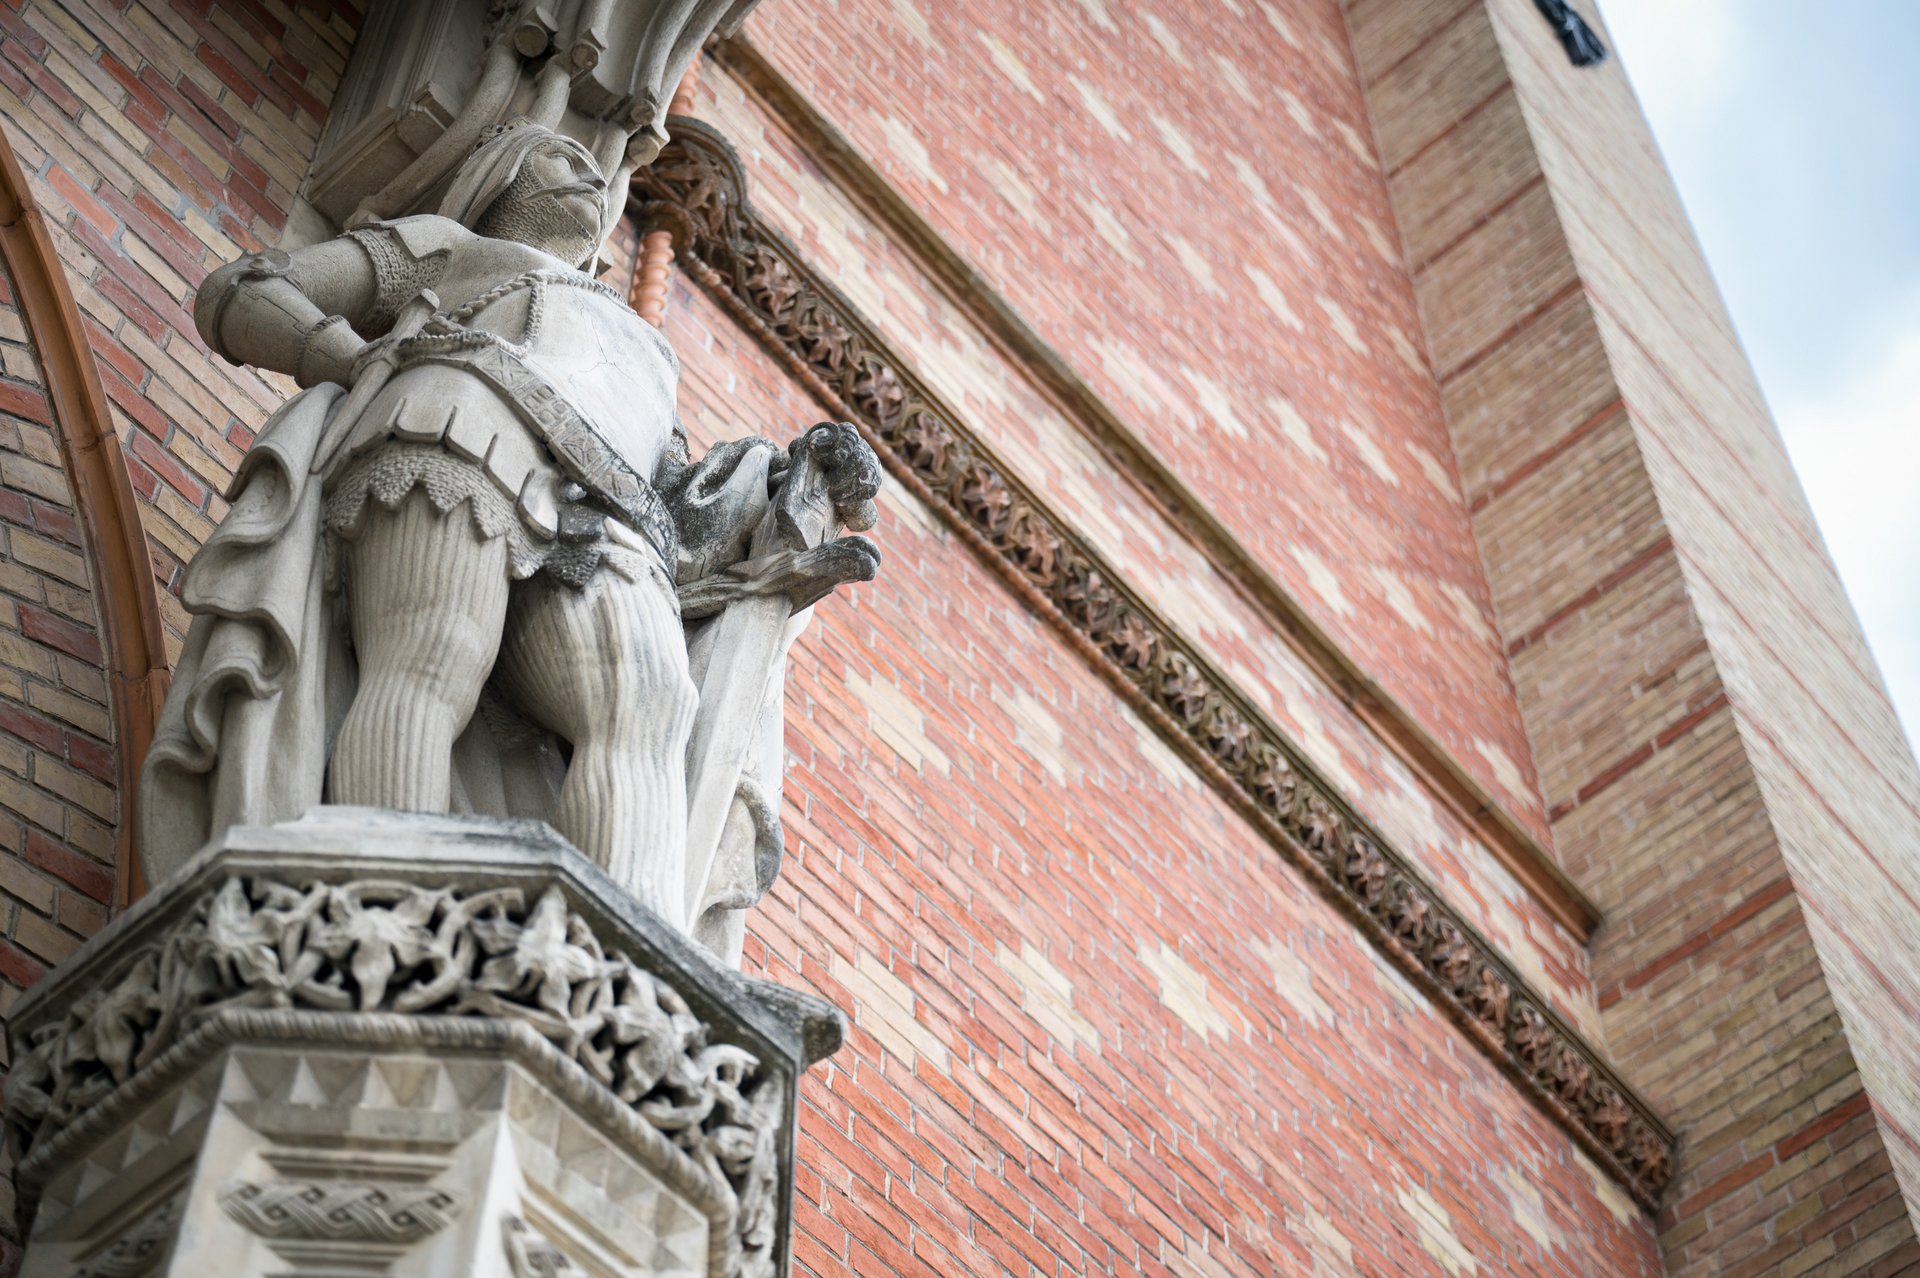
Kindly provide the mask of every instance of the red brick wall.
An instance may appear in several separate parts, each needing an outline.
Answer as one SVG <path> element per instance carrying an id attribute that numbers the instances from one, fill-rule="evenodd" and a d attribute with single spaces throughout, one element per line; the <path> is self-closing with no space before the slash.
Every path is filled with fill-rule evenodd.
<path id="1" fill-rule="evenodd" d="M 256 427 L 286 389 L 209 357 L 184 306 L 206 269 L 277 239 L 304 172 L 360 16 L 352 4 L 319 0 L 288 7 L 251 0 L 134 0 L 0 5 L 0 119 L 68 270 L 142 507 L 163 604 L 176 629 L 185 621 L 168 589 L 223 507 L 218 495 Z M 113 893 L 118 770 L 89 565 L 36 355 L 7 285 L 0 313 L 0 898 L 0 1015 L 22 989 L 102 925 Z M 11 1176 L 0 1178 L 0 1231 L 12 1231 Z"/>
<path id="2" fill-rule="evenodd" d="M 16 308 L 11 279 L 0 278 L 0 485 L 0 892 L 6 897 L 0 938 L 0 1016 L 16 995 L 103 923 L 116 886 L 113 865 L 118 773 L 89 563 L 34 345 Z"/>
<path id="3" fill-rule="evenodd" d="M 156 574 L 168 588 L 223 508 L 218 496 L 261 419 L 291 386 L 228 366 L 205 352 L 185 305 L 206 270 L 278 239 L 310 159 L 361 14 L 349 0 L 307 0 L 291 7 L 252 0 L 71 0 L 60 4 L 0 7 L 0 118 L 55 235 L 94 349 L 153 544 Z M 184 620 L 169 596 L 162 599 L 176 628 Z"/>
<path id="4" fill-rule="evenodd" d="M 797 147 L 791 135 L 718 64 L 711 64 L 696 96 L 696 113 L 723 132 L 745 159 L 752 205 L 803 248 L 810 261 L 882 327 L 887 339 L 1057 509 L 1125 571 L 1129 583 L 1189 634 L 1434 881 L 1577 1024 L 1591 1024 L 1594 1012 L 1584 949 L 1395 755 L 1341 695 L 1275 636 L 1271 621 L 1245 598 L 1229 575 L 1197 551 L 1034 384 L 1031 373 L 1012 361 L 930 284 L 918 260 Z"/>
<path id="5" fill-rule="evenodd" d="M 748 23 L 755 43 L 1170 463 L 1356 659 L 1521 820 L 1544 833 L 1530 750 L 1492 627 L 1488 597 L 1376 158 L 1339 6 L 1330 0 L 1201 5 L 1063 0 L 962 5 L 910 0 L 850 0 L 833 4 L 765 4 Z"/>

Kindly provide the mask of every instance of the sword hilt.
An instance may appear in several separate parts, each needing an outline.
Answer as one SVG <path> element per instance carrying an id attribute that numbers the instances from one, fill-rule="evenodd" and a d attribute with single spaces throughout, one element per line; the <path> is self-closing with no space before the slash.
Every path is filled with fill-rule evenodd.
<path id="1" fill-rule="evenodd" d="M 371 343 L 356 362 L 353 384 L 346 398 L 337 411 L 316 451 L 313 472 L 322 473 L 328 468 L 360 417 L 393 375 L 399 361 L 398 346 L 419 332 L 440 308 L 440 301 L 432 289 L 422 289 L 403 305 L 390 332 L 384 337 Z"/>

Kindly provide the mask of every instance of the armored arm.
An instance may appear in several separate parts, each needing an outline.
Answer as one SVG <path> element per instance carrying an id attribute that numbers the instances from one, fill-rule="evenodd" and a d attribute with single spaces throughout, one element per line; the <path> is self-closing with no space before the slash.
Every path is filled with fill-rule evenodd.
<path id="1" fill-rule="evenodd" d="M 259 366 L 292 375 L 304 388 L 325 381 L 348 382 L 355 357 L 366 344 L 354 325 L 372 309 L 379 285 L 369 255 L 351 239 L 344 237 L 289 253 L 275 248 L 245 257 L 211 273 L 196 294 L 194 310 L 198 330 L 210 348 L 231 362 Z"/>

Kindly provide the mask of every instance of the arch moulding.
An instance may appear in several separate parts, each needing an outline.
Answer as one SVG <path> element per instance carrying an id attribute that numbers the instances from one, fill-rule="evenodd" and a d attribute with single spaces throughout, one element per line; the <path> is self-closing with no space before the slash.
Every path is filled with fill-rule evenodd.
<path id="1" fill-rule="evenodd" d="M 119 812 L 116 836 L 117 906 L 123 908 L 144 889 L 132 844 L 138 774 L 166 693 L 169 675 L 159 601 L 138 506 L 89 342 L 52 237 L 9 140 L 0 130 L 0 255 L 12 278 L 22 318 L 39 357 L 61 452 L 94 573 L 94 594 L 107 666 L 119 775 Z"/>

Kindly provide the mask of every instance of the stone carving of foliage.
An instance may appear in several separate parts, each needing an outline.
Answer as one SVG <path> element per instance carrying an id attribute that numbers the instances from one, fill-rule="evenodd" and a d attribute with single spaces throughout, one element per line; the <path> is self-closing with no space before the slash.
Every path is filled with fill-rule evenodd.
<path id="1" fill-rule="evenodd" d="M 37 1141 L 97 1104 L 213 1014 L 227 1008 L 290 1008 L 337 1012 L 489 1017 L 528 1024 L 661 1132 L 736 1200 L 742 1275 L 771 1275 L 777 1218 L 777 1139 L 784 1102 L 782 1084 L 738 1045 L 708 1042 L 707 1028 L 673 987 L 620 954 L 608 954 L 556 886 L 529 904 L 520 890 L 437 889 L 388 879 L 299 886 L 257 877 L 228 877 L 167 933 L 133 957 L 117 980 L 80 999 L 62 1022 L 35 1032 L 7 1081 L 8 1121 L 17 1159 L 25 1157 Z M 233 1199 L 227 1209 L 258 1214 L 277 1188 Z M 300 1204 L 274 1196 L 275 1210 L 296 1213 Z"/>
<path id="2" fill-rule="evenodd" d="M 1553 1084 L 1556 1092 L 1565 1103 L 1577 1106 L 1585 1097 L 1592 1081 L 1592 1070 L 1580 1056 L 1563 1048 L 1555 1060 L 1553 1074 Z"/>
<path id="3" fill-rule="evenodd" d="M 1428 967 L 1435 978 L 1448 992 L 1462 989 L 1473 965 L 1474 954 L 1458 927 L 1448 920 L 1443 920 L 1432 929 L 1432 938 L 1428 958 Z"/>
<path id="4" fill-rule="evenodd" d="M 1513 1014 L 1510 1036 L 1515 1054 L 1524 1066 L 1537 1075 L 1547 1074 L 1556 1045 L 1554 1034 L 1538 1010 L 1522 1003 Z"/>
<path id="5" fill-rule="evenodd" d="M 1353 835 L 1349 841 L 1347 858 L 1342 868 L 1347 883 L 1359 901 L 1371 909 L 1382 899 L 1389 871 L 1386 862 L 1372 842 L 1363 836 Z"/>
<path id="6" fill-rule="evenodd" d="M 1631 1112 L 1611 1087 L 1601 1086 L 1590 1093 L 1591 1108 L 1590 1121 L 1593 1129 L 1609 1150 L 1617 1150 L 1624 1141 L 1631 1122 Z"/>
<path id="7" fill-rule="evenodd" d="M 1059 540 L 1043 520 L 1027 512 L 1015 520 L 1008 537 L 1008 553 L 1034 584 L 1042 589 L 1051 589 L 1057 578 Z"/>
<path id="8" fill-rule="evenodd" d="M 1393 935 L 1412 952 L 1418 954 L 1425 941 L 1432 911 L 1428 900 L 1410 886 L 1405 879 L 1397 879 L 1391 889 L 1385 918 Z"/>
<path id="9" fill-rule="evenodd" d="M 1504 1027 L 1507 1021 L 1512 997 L 1512 987 L 1491 967 L 1483 964 L 1476 969 L 1467 993 L 1468 1003 L 1483 1022 L 1496 1031 Z"/>

